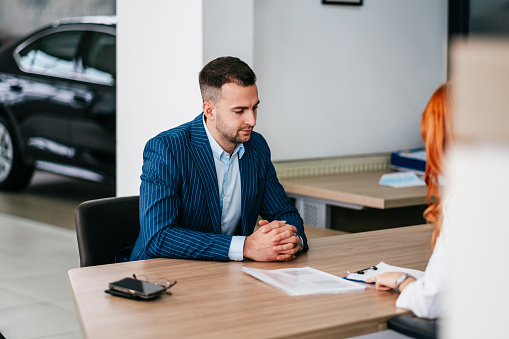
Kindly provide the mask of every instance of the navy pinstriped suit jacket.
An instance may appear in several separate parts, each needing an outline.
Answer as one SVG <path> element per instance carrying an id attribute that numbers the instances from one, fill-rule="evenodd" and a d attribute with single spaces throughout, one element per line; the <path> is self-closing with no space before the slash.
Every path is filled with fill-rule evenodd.
<path id="1" fill-rule="evenodd" d="M 145 146 L 140 195 L 140 233 L 132 251 L 130 260 L 139 260 L 157 257 L 218 260 L 229 261 L 228 254 L 232 235 L 221 235 L 219 194 L 215 166 L 211 149 L 200 115 L 192 121 L 164 132 L 151 139 Z M 288 198 L 277 178 L 275 170 L 271 162 L 270 150 L 264 138 L 253 131 L 249 142 L 244 143 L 245 153 L 239 162 L 241 181 L 241 210 L 240 235 L 249 236 L 253 231 L 259 214 L 265 220 L 285 220 L 296 227 L 305 244 L 304 252 L 308 249 L 302 220 L 297 211 Z"/>

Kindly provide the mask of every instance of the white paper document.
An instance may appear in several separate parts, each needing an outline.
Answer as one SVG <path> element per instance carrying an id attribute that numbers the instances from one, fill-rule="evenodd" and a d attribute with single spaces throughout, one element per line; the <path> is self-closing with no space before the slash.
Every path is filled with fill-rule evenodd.
<path id="1" fill-rule="evenodd" d="M 378 265 L 363 269 L 355 272 L 351 272 L 347 271 L 348 275 L 345 279 L 356 281 L 363 282 L 367 279 L 375 276 L 382 273 L 389 272 L 401 272 L 406 273 L 418 279 L 424 276 L 424 272 L 422 271 L 393 266 L 386 264 L 382 261 Z"/>
<path id="2" fill-rule="evenodd" d="M 424 186 L 426 185 L 424 179 L 418 176 L 415 172 L 411 171 L 405 171 L 403 172 L 399 172 L 384 174 L 381 178 L 379 182 L 380 185 L 392 187 L 397 188 L 405 187 Z"/>
<path id="3" fill-rule="evenodd" d="M 265 270 L 253 268 L 243 267 L 242 271 L 249 274 L 258 279 L 281 290 L 291 296 L 298 296 L 316 294 L 341 293 L 364 290 L 365 286 L 344 279 L 315 269 L 309 267 L 280 269 L 272 270 Z"/>

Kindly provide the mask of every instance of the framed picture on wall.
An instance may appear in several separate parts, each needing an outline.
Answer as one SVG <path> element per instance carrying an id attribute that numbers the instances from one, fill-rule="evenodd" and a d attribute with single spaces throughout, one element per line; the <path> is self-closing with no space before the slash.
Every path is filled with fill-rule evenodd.
<path id="1" fill-rule="evenodd" d="M 322 0 L 322 4 L 331 4 L 344 5 L 348 5 L 361 6 L 363 1 L 364 0 Z"/>

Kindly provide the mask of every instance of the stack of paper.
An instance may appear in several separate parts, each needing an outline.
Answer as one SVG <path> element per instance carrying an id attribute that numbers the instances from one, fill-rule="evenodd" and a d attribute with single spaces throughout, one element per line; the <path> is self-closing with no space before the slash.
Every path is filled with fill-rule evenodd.
<path id="1" fill-rule="evenodd" d="M 293 268 L 270 270 L 266 270 L 244 267 L 241 270 L 262 281 L 279 289 L 292 296 L 296 296 L 316 294 L 335 293 L 341 293 L 364 290 L 365 286 L 361 285 L 327 273 L 309 267 L 299 268 Z"/>
<path id="2" fill-rule="evenodd" d="M 423 178 L 418 176 L 415 172 L 408 171 L 406 172 L 397 172 L 393 173 L 383 174 L 379 182 L 380 185 L 392 187 L 397 188 L 405 187 L 422 186 L 426 186 L 425 182 Z"/>

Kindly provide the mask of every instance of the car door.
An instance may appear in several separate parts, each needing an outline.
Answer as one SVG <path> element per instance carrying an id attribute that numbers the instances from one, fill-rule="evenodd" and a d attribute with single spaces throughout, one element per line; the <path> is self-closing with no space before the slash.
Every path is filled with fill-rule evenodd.
<path id="1" fill-rule="evenodd" d="M 72 113 L 80 105 L 76 100 L 72 79 L 76 73 L 76 56 L 84 32 L 79 30 L 65 31 L 58 29 L 49 29 L 31 38 L 19 46 L 15 53 L 19 66 L 23 73 L 17 77 L 10 87 L 13 105 L 11 105 L 11 109 L 16 112 L 20 132 L 32 157 L 37 161 L 60 163 L 66 163 L 76 155 L 72 144 L 70 126 Z"/>
<path id="2" fill-rule="evenodd" d="M 80 74 L 79 81 L 74 85 L 75 95 L 84 97 L 82 106 L 74 111 L 71 121 L 72 144 L 76 151 L 76 165 L 89 169 L 103 176 L 100 181 L 113 181 L 115 173 L 116 131 L 116 91 L 115 87 L 116 67 L 116 40 L 114 27 L 97 26 L 87 33 L 83 45 L 80 49 L 78 61 L 78 69 Z"/>

